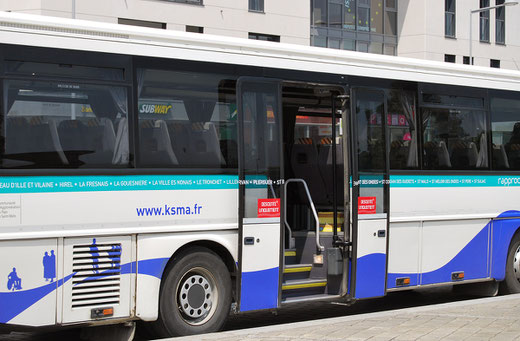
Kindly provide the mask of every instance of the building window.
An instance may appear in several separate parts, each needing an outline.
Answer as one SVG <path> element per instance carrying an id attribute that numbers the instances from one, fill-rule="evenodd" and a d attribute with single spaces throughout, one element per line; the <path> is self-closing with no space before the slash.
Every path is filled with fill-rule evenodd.
<path id="1" fill-rule="evenodd" d="M 483 42 L 489 42 L 489 10 L 487 11 L 480 12 L 480 41 Z M 490 1 L 488 0 L 480 0 L 480 8 L 483 8 L 490 7 Z"/>
<path id="2" fill-rule="evenodd" d="M 445 0 L 445 36 L 450 37 L 455 37 L 456 29 L 456 18 L 455 16 L 456 4 L 455 0 Z"/>
<path id="3" fill-rule="evenodd" d="M 346 0 L 345 3 L 345 8 L 344 19 L 343 28 L 349 30 L 356 30 L 356 0 Z"/>
<path id="4" fill-rule="evenodd" d="M 463 56 L 463 64 L 469 65 L 470 63 L 470 57 L 468 56 Z M 474 62 L 474 57 L 472 57 L 472 64 L 471 62 L 472 66 Z"/>
<path id="5" fill-rule="evenodd" d="M 497 8 L 496 9 L 496 44 L 505 44 L 505 7 L 499 7 Z M 504 0 L 496 0 L 496 4 L 497 6 L 502 5 L 504 4 Z"/>
<path id="6" fill-rule="evenodd" d="M 445 54 L 444 62 L 445 60 L 445 62 L 454 63 L 456 62 L 456 56 L 454 55 L 449 54 Z"/>
<path id="7" fill-rule="evenodd" d="M 186 25 L 186 32 L 197 33 L 204 33 L 204 28 L 199 26 L 194 26 Z"/>
<path id="8" fill-rule="evenodd" d="M 258 40 L 268 41 L 275 42 L 280 42 L 280 36 L 264 34 L 256 33 L 251 33 L 250 31 L 249 35 L 249 39 Z"/>
<path id="9" fill-rule="evenodd" d="M 183 3 L 199 5 L 203 5 L 203 0 L 162 0 L 165 1 L 180 3 Z"/>
<path id="10" fill-rule="evenodd" d="M 397 0 L 311 0 L 311 25 L 314 31 L 311 35 L 311 45 L 316 46 L 326 46 L 330 48 L 338 48 L 338 40 L 340 48 L 346 50 L 356 50 L 377 53 L 386 53 L 385 47 L 388 41 L 389 45 L 388 54 L 395 54 L 395 49 L 397 42 Z M 368 37 L 364 36 L 362 41 L 356 41 L 356 32 L 367 33 Z M 331 30 L 316 30 L 327 26 Z"/>
<path id="11" fill-rule="evenodd" d="M 312 0 L 311 5 L 312 3 L 312 25 L 315 26 L 327 26 L 327 0 Z"/>
<path id="12" fill-rule="evenodd" d="M 145 27 L 161 29 L 166 29 L 166 23 L 148 21 L 138 20 L 132 19 L 118 18 L 118 24 L 128 25 L 135 26 Z"/>
<path id="13" fill-rule="evenodd" d="M 249 0 L 249 11 L 258 12 L 264 12 L 264 0 Z"/>
<path id="14" fill-rule="evenodd" d="M 490 62 L 490 67 L 495 68 L 500 68 L 500 60 L 491 59 Z"/>

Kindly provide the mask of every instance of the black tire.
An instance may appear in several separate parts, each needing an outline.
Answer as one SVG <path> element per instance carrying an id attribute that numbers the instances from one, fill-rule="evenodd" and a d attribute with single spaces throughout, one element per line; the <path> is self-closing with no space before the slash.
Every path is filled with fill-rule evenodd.
<path id="1" fill-rule="evenodd" d="M 517 233 L 513 238 L 510 245 L 508 252 L 506 264 L 505 279 L 500 284 L 500 293 L 507 294 L 520 293 L 520 234 Z"/>
<path id="2" fill-rule="evenodd" d="M 178 256 L 173 264 L 166 270 L 161 289 L 159 305 L 159 316 L 157 321 L 153 323 L 153 329 L 158 336 L 166 337 L 198 334 L 218 331 L 224 324 L 230 312 L 232 291 L 229 271 L 221 259 L 213 251 L 199 246 L 186 251 Z"/>

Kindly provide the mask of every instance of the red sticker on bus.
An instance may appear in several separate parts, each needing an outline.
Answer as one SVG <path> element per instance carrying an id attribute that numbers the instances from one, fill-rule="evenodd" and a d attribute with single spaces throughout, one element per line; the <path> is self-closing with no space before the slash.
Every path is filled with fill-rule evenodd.
<path id="1" fill-rule="evenodd" d="M 258 199 L 258 218 L 267 218 L 280 217 L 280 199 Z"/>
<path id="2" fill-rule="evenodd" d="M 358 214 L 375 214 L 376 212 L 376 197 L 359 197 L 358 200 Z"/>

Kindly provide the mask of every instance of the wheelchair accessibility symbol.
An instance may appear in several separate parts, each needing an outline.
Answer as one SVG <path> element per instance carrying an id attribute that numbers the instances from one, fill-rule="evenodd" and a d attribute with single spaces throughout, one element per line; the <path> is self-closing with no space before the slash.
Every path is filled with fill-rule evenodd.
<path id="1" fill-rule="evenodd" d="M 16 271 L 16 267 L 15 269 L 14 266 L 12 271 L 8 276 L 7 289 L 13 291 L 22 289 L 21 283 L 21 279 L 18 275 Z"/>

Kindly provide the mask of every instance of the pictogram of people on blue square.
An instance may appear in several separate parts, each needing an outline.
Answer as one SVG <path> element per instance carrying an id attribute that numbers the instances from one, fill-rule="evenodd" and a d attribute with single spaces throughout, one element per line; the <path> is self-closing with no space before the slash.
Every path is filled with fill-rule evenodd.
<path id="1" fill-rule="evenodd" d="M 46 282 L 47 281 L 53 282 L 56 278 L 56 257 L 53 249 L 52 251 L 51 249 L 50 254 L 46 251 L 43 258 L 43 276 Z"/>
<path id="2" fill-rule="evenodd" d="M 99 254 L 98 250 L 99 251 L 98 247 L 96 243 L 96 239 L 94 237 L 92 243 L 93 244 L 89 247 L 90 249 L 90 253 L 92 257 L 93 267 L 93 272 L 97 274 L 98 272 L 99 274 Z"/>
<path id="3" fill-rule="evenodd" d="M 22 289 L 21 283 L 21 279 L 18 275 L 14 266 L 12 270 L 12 271 L 8 276 L 7 289 L 13 291 Z"/>

